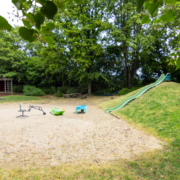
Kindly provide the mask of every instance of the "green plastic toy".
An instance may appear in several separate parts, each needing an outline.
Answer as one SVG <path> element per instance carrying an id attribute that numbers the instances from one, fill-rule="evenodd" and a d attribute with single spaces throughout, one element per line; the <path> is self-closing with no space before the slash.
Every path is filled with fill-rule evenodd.
<path id="1" fill-rule="evenodd" d="M 58 108 L 56 107 L 50 110 L 51 115 L 52 114 L 57 116 L 60 115 L 61 115 L 66 111 L 62 108 Z"/>

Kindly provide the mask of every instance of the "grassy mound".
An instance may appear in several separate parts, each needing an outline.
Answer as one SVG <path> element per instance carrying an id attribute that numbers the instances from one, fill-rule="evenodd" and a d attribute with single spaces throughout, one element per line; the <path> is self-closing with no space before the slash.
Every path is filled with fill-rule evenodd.
<path id="1" fill-rule="evenodd" d="M 180 84 L 171 82 L 164 82 L 157 86 L 153 88 L 141 96 L 131 102 L 127 105 L 121 109 L 112 112 L 114 114 L 124 119 L 133 124 L 137 127 L 143 128 L 145 131 L 149 131 L 150 133 L 167 141 L 170 145 L 164 148 L 163 152 L 153 155 L 150 159 L 146 157 L 142 158 L 128 164 L 131 166 L 131 173 L 140 173 L 138 177 L 145 178 L 146 174 L 149 179 L 180 179 Z M 105 109 L 114 107 L 121 103 L 124 99 L 137 93 L 140 90 L 136 90 L 124 96 L 105 102 L 100 105 L 105 111 Z"/>
<path id="2" fill-rule="evenodd" d="M 175 141 L 175 139 L 180 139 L 180 88 L 180 84 L 175 83 L 171 82 L 164 82 L 158 86 L 153 88 L 147 92 L 143 95 L 134 100 L 127 105 L 121 109 L 112 112 L 115 114 L 134 123 L 139 126 L 145 127 L 156 132 L 156 134 L 162 138 L 170 141 L 171 142 Z M 114 100 L 109 101 L 105 102 L 100 105 L 103 109 L 110 108 L 114 107 L 124 100 L 126 98 L 137 93 L 140 90 L 136 90 L 126 95 L 121 97 Z"/>

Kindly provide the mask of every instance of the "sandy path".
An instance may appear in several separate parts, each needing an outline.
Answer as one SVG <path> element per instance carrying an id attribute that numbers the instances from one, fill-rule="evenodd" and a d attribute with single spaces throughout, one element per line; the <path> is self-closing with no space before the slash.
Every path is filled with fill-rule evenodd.
<path id="1" fill-rule="evenodd" d="M 18 112 L 19 103 L 14 103 L 12 104 L 0 104 L 0 167 L 13 166 L 17 166 L 40 165 L 44 166 L 49 165 L 56 165 L 68 162 L 72 162 L 87 161 L 92 163 L 95 162 L 101 163 L 110 160 L 116 160 L 120 158 L 124 158 L 128 159 L 132 158 L 136 155 L 149 151 L 162 148 L 161 144 L 162 142 L 154 137 L 145 134 L 140 131 L 135 129 L 123 120 L 118 119 L 109 114 L 107 114 L 101 109 L 95 106 L 88 105 L 88 114 L 75 114 L 75 109 L 76 105 L 68 105 L 66 104 L 62 105 L 57 103 L 45 104 L 35 104 L 43 107 L 43 110 L 48 114 L 44 115 L 41 111 L 33 110 L 24 114 L 30 117 L 24 118 L 15 118 L 22 113 Z M 63 116 L 54 116 L 49 113 L 50 109 L 56 107 L 63 107 L 66 111 Z M 28 109 L 28 104 L 23 104 L 23 108 Z"/>

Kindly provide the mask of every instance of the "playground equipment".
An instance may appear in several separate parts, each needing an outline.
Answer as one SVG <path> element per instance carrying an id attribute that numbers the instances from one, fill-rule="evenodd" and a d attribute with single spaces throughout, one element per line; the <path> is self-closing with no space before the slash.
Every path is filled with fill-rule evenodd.
<path id="1" fill-rule="evenodd" d="M 158 80 L 154 83 L 147 86 L 146 86 L 142 89 L 136 94 L 132 96 L 129 97 L 123 101 L 117 106 L 113 108 L 106 109 L 105 112 L 108 113 L 115 110 L 120 109 L 126 105 L 126 104 L 140 96 L 150 89 L 158 85 L 164 81 L 170 81 L 171 75 L 170 77 L 170 73 L 165 74 L 167 75 L 163 74 L 162 73 Z"/>
<path id="2" fill-rule="evenodd" d="M 22 109 L 22 103 L 20 103 L 19 108 L 20 106 L 20 110 L 17 112 L 22 112 L 22 115 L 16 117 L 16 118 L 21 117 L 29 117 L 25 115 L 24 116 L 24 112 L 26 112 L 26 109 Z"/>
<path id="3" fill-rule="evenodd" d="M 47 115 L 46 114 L 43 110 L 42 107 L 38 106 L 36 106 L 29 104 L 29 109 L 28 110 L 30 113 L 31 109 L 35 109 L 43 112 L 43 115 Z"/>
<path id="4" fill-rule="evenodd" d="M 78 110 L 81 110 L 79 111 L 87 113 L 87 105 L 78 105 L 80 106 L 76 106 L 76 114 L 78 114 Z"/>
<path id="5" fill-rule="evenodd" d="M 61 115 L 66 111 L 62 108 L 58 108 L 56 107 L 50 110 L 51 115 L 52 114 L 57 116 L 60 115 Z"/>
<path id="6" fill-rule="evenodd" d="M 16 117 L 16 118 L 21 117 L 29 117 L 25 115 L 24 116 L 24 112 L 29 112 L 32 110 L 30 109 L 35 109 L 41 111 L 43 111 L 43 115 L 47 115 L 46 114 L 43 110 L 42 107 L 38 106 L 36 106 L 29 104 L 29 109 L 28 110 L 24 109 L 22 109 L 22 103 L 20 103 L 19 107 L 20 105 L 20 110 L 17 112 L 22 112 L 22 115 Z"/>

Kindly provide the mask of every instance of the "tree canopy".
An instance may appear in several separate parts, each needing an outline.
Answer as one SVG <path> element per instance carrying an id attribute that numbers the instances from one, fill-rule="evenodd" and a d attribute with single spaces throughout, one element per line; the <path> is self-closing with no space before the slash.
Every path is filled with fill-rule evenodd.
<path id="1" fill-rule="evenodd" d="M 156 11 L 152 12 L 148 7 L 159 1 L 143 1 L 138 5 L 136 0 L 111 0 L 113 1 L 102 0 L 82 1 L 64 2 L 63 6 L 57 6 L 58 1 L 48 1 L 44 0 L 34 1 L 18 1 L 12 1 L 23 13 L 22 21 L 25 27 L 12 28 L 12 31 L 2 31 L 0 39 L 1 44 L 0 49 L 0 60 L 1 65 L 0 72 L 0 76 L 9 77 L 13 77 L 15 83 L 43 86 L 64 87 L 77 87 L 84 92 L 108 92 L 117 90 L 123 87 L 129 88 L 152 82 L 158 76 L 162 73 L 173 73 L 176 81 L 178 82 L 179 71 L 176 71 L 175 65 L 179 68 L 179 40 L 177 32 L 179 29 L 179 19 L 180 15 L 179 10 L 180 4 L 176 1 L 176 5 L 168 3 L 164 7 L 162 2 L 156 6 Z M 165 20 L 160 20 L 170 9 L 175 13 L 174 22 Z M 53 2 L 56 7 L 58 11 L 47 9 L 52 6 L 48 3 Z M 36 5 L 41 3 L 41 7 Z M 160 8 L 160 13 L 156 12 Z"/>

